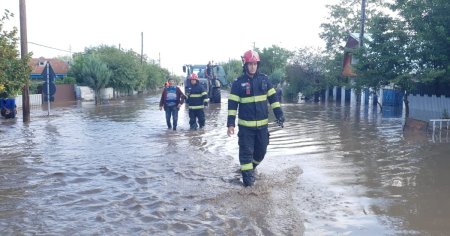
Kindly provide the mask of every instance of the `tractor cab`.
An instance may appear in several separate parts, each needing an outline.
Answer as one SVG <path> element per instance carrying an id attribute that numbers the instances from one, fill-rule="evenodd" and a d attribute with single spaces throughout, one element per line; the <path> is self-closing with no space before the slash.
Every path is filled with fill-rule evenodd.
<path id="1" fill-rule="evenodd" d="M 183 72 L 186 73 L 185 83 L 185 91 L 189 91 L 191 84 L 189 78 L 189 76 L 193 73 L 197 74 L 198 78 L 199 78 L 199 82 L 206 92 L 211 103 L 221 103 L 221 93 L 220 91 L 221 87 L 227 85 L 227 82 L 225 76 L 225 72 L 222 66 L 216 65 L 211 67 L 211 75 L 207 75 L 207 65 L 183 65 Z"/>

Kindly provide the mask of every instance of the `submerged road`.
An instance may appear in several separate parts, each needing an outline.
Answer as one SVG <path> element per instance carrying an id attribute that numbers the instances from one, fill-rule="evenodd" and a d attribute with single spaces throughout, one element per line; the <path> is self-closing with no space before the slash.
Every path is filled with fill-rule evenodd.
<path id="1" fill-rule="evenodd" d="M 0 119 L 0 232 L 4 235 L 444 235 L 450 232 L 450 183 L 450 146 L 448 142 L 437 143 L 425 134 L 409 134 L 402 131 L 402 118 L 365 108 L 336 104 L 282 104 L 287 121 L 284 130 L 270 123 L 271 138 L 266 158 L 258 169 L 256 187 L 243 188 L 240 181 L 237 136 L 227 137 L 225 124 L 227 112 L 226 93 L 221 104 L 211 104 L 206 110 L 206 126 L 204 130 L 189 131 L 187 112 L 183 106 L 179 114 L 179 126 L 177 131 L 167 130 L 163 113 L 158 107 L 159 94 L 149 96 L 133 97 L 98 106 L 85 102 L 53 107 L 49 117 L 45 108 L 32 110 L 30 123 L 23 124 L 20 112 L 16 120 Z"/>

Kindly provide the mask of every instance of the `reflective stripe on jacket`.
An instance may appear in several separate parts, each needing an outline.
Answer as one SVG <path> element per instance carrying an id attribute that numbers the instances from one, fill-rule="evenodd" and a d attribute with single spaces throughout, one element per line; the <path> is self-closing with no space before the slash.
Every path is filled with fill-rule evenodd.
<path id="1" fill-rule="evenodd" d="M 189 90 L 188 100 L 189 108 L 190 109 L 203 109 L 204 107 L 204 103 L 209 101 L 208 100 L 207 94 L 204 90 L 202 86 L 198 83 L 196 85 L 192 85 Z"/>
<path id="2" fill-rule="evenodd" d="M 267 126 L 269 122 L 268 117 L 268 103 L 270 104 L 276 117 L 280 117 L 283 115 L 280 104 L 276 96 L 276 92 L 267 76 L 263 74 L 257 73 L 252 79 L 246 74 L 244 74 L 235 80 L 232 85 L 231 91 L 228 98 L 228 113 L 227 126 L 235 126 L 236 115 L 239 117 L 237 125 L 254 128 Z"/>

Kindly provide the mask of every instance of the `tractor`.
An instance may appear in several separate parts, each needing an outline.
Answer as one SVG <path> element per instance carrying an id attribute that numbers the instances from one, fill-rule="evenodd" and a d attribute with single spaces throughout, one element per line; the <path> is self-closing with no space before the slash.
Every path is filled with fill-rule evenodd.
<path id="1" fill-rule="evenodd" d="M 225 71 L 222 66 L 218 65 L 183 65 L 183 72 L 186 73 L 186 77 L 184 85 L 185 87 L 185 92 L 189 91 L 191 84 L 189 80 L 190 75 L 193 73 L 197 74 L 199 81 L 201 85 L 207 93 L 210 103 L 221 103 L 221 87 L 229 85 L 226 79 Z"/>

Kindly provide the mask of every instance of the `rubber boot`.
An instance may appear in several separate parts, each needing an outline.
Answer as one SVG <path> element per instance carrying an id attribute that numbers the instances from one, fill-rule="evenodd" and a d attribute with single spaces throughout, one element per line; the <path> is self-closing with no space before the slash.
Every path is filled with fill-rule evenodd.
<path id="1" fill-rule="evenodd" d="M 246 171 L 241 171 L 242 175 L 243 183 L 245 187 L 252 186 L 254 185 L 255 179 L 254 174 L 254 170 L 244 170 Z"/>
<path id="2" fill-rule="evenodd" d="M 256 169 L 256 167 L 260 164 L 255 163 L 251 163 L 253 164 L 253 168 L 255 179 L 256 177 L 256 176 L 258 173 Z"/>
<path id="3" fill-rule="evenodd" d="M 258 164 L 254 162 L 251 164 L 253 164 L 253 168 L 255 171 L 256 167 L 260 164 Z"/>

